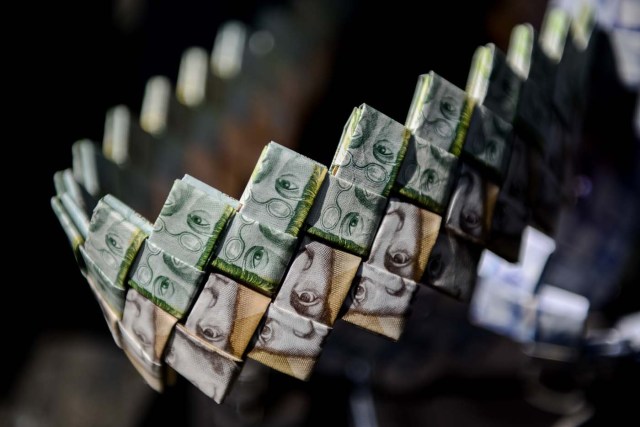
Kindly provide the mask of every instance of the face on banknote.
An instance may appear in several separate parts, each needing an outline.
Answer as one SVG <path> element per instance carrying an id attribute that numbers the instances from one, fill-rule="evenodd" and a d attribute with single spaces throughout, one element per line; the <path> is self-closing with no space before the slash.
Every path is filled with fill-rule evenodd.
<path id="1" fill-rule="evenodd" d="M 368 263 L 401 277 L 416 281 L 420 279 L 426 267 L 427 261 L 440 227 L 441 217 L 409 203 L 403 202 L 395 198 L 391 198 L 375 239 L 372 248 Z"/>
<path id="2" fill-rule="evenodd" d="M 241 357 L 245 349 L 269 304 L 269 298 L 245 287 L 222 275 L 216 274 L 211 274 L 186 321 L 185 326 L 190 332 L 212 345 L 237 357 Z"/>
<path id="3" fill-rule="evenodd" d="M 360 258 L 342 251 L 330 247 L 325 244 L 305 238 L 302 243 L 279 292 L 275 300 L 275 304 L 282 308 L 327 325 L 332 325 L 347 294 L 360 263 Z"/>

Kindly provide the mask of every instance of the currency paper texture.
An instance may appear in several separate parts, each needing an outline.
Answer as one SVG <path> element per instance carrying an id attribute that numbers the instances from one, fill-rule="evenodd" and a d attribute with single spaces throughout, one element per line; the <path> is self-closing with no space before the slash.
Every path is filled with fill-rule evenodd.
<path id="1" fill-rule="evenodd" d="M 175 329 L 168 343 L 165 362 L 189 381 L 206 395 L 218 403 L 222 402 L 240 372 L 241 366 L 238 361 L 224 356 L 217 349 L 188 331 L 184 326 L 179 324 Z"/>
<path id="2" fill-rule="evenodd" d="M 241 199 L 242 204 L 240 211 L 244 216 L 257 221 L 261 224 L 296 237 L 300 230 L 322 183 L 327 171 L 326 167 L 272 141 L 264 149 L 256 167 Z"/>
<path id="3" fill-rule="evenodd" d="M 154 378 L 150 385 L 154 386 L 157 380 L 161 380 L 160 374 L 161 369 L 157 368 L 162 365 L 162 358 L 170 335 L 178 320 L 166 312 L 136 291 L 132 289 L 127 292 L 125 307 L 120 325 L 120 330 L 123 337 L 123 348 L 130 358 L 138 362 L 133 364 L 145 378 Z"/>
<path id="4" fill-rule="evenodd" d="M 67 212 L 58 196 L 51 197 L 51 206 L 70 244 L 77 260 L 81 260 L 79 249 L 80 245 L 84 243 L 84 237 L 80 232 L 73 222 L 70 216 Z"/>
<path id="5" fill-rule="evenodd" d="M 480 244 L 485 243 L 489 233 L 493 216 L 493 212 L 499 189 L 496 185 L 481 176 L 475 169 L 464 164 L 450 202 L 446 218 L 446 228 L 465 238 Z"/>
<path id="6" fill-rule="evenodd" d="M 397 176 L 396 189 L 400 194 L 408 198 L 419 205 L 439 214 L 443 213 L 447 206 L 458 169 L 458 160 L 456 156 L 420 138 L 414 136 L 409 139 L 408 146 L 404 161 Z"/>
<path id="7" fill-rule="evenodd" d="M 269 298 L 246 287 L 220 274 L 211 274 L 204 286 L 185 322 L 185 327 L 192 334 L 211 345 L 238 358 L 242 357 L 248 344 L 265 312 L 270 302 Z"/>
<path id="8" fill-rule="evenodd" d="M 467 85 L 467 92 L 475 98 L 477 102 L 483 105 L 508 123 L 512 123 L 516 113 L 519 95 L 523 80 L 510 66 L 504 53 L 491 44 L 477 48 L 473 61 Z"/>
<path id="9" fill-rule="evenodd" d="M 372 247 L 371 253 L 366 263 L 395 275 L 418 282 L 422 277 L 441 225 L 441 217 L 438 215 L 393 197 L 389 201 L 385 214 L 381 222 Z"/>
<path id="10" fill-rule="evenodd" d="M 488 172 L 491 176 L 496 178 L 498 182 L 501 182 L 506 171 L 510 157 L 510 135 L 512 130 L 512 126 L 486 107 L 482 105 L 476 105 L 471 120 L 465 143 L 463 148 L 463 152 L 469 160 Z"/>
<path id="11" fill-rule="evenodd" d="M 120 334 L 123 351 L 134 367 L 152 389 L 161 392 L 164 390 L 166 382 L 166 375 L 165 368 L 163 364 L 154 360 L 147 355 L 140 343 L 128 330 L 123 327 L 122 323 L 119 323 Z"/>
<path id="12" fill-rule="evenodd" d="M 316 201 L 307 219 L 308 228 L 307 233 L 332 243 L 345 250 L 360 256 L 366 256 L 369 252 L 373 239 L 385 207 L 387 199 L 354 183 L 346 181 L 332 175 L 328 175 L 321 188 Z"/>
<path id="13" fill-rule="evenodd" d="M 272 304 L 268 309 L 265 321 L 259 333 L 257 342 L 247 356 L 274 369 L 302 380 L 308 379 L 323 347 L 325 339 L 331 328 L 312 320 L 281 309 Z"/>
<path id="14" fill-rule="evenodd" d="M 228 197 L 213 188 L 207 193 L 181 180 L 176 180 L 155 224 L 149 241 L 185 263 L 193 266 L 198 269 L 203 270 L 213 250 L 214 245 L 234 211 L 232 202 L 227 202 Z"/>
<path id="15" fill-rule="evenodd" d="M 425 273 L 420 282 L 462 301 L 469 301 L 473 292 L 477 276 L 477 268 L 482 248 L 462 239 L 443 230 L 439 235 L 430 256 Z"/>
<path id="16" fill-rule="evenodd" d="M 556 75 L 557 66 L 544 52 L 538 43 L 534 42 L 532 52 L 530 74 L 522 86 L 517 115 L 518 121 L 529 140 L 542 148 L 549 139 L 549 130 L 552 119 L 552 97 Z"/>
<path id="17" fill-rule="evenodd" d="M 407 119 L 407 126 L 413 134 L 446 151 L 450 152 L 456 156 L 460 155 L 474 103 L 472 99 L 467 97 L 464 91 L 449 82 L 434 72 L 428 74 L 420 75 Z"/>
<path id="18" fill-rule="evenodd" d="M 359 257 L 331 247 L 305 237 L 302 241 L 297 254 L 274 301 L 275 305 L 282 309 L 328 326 L 332 326 L 348 293 L 361 261 Z"/>
<path id="19" fill-rule="evenodd" d="M 95 297 L 102 312 L 110 332 L 117 346 L 122 348 L 122 341 L 119 326 L 121 318 L 121 314 L 117 313 L 111 306 L 103 296 L 93 278 L 91 275 L 86 275 L 87 282 Z"/>
<path id="20" fill-rule="evenodd" d="M 93 284 L 98 293 L 101 295 L 114 312 L 119 319 L 122 315 L 125 302 L 126 290 L 113 284 L 109 278 L 105 276 L 101 269 L 96 265 L 83 246 L 78 247 L 86 268 L 86 274 L 88 278 Z"/>
<path id="21" fill-rule="evenodd" d="M 276 292 L 294 251 L 297 239 L 291 235 L 274 229 L 249 218 L 238 212 L 232 219 L 230 224 L 222 237 L 215 254 L 213 261 L 213 267 L 225 273 L 231 278 L 250 285 L 260 292 L 270 296 Z"/>
<path id="22" fill-rule="evenodd" d="M 114 286 L 125 289 L 125 278 L 131 267 L 139 250 L 147 235 L 143 230 L 130 221 L 116 207 L 116 203 L 109 202 L 116 199 L 109 195 L 101 199 L 94 210 L 89 229 L 89 234 L 84 246 L 85 250 L 96 266 L 102 273 Z"/>
<path id="23" fill-rule="evenodd" d="M 204 273 L 170 255 L 147 240 L 132 269 L 133 273 L 129 282 L 130 286 L 137 290 L 143 295 L 161 308 L 179 319 L 183 317 L 184 313 L 188 310 L 200 286 Z"/>
<path id="24" fill-rule="evenodd" d="M 404 157 L 410 132 L 404 126 L 369 106 L 364 104 L 354 110 L 344 128 L 340 143 L 330 167 L 331 174 L 346 181 L 355 183 L 363 188 L 384 196 L 388 196 L 396 178 L 401 163 Z"/>
<path id="25" fill-rule="evenodd" d="M 408 312 L 412 298 L 417 289 L 416 282 L 367 264 L 363 264 L 354 283 L 350 297 L 347 301 L 348 309 L 342 319 L 356 325 L 394 340 L 398 339 L 404 329 Z"/>

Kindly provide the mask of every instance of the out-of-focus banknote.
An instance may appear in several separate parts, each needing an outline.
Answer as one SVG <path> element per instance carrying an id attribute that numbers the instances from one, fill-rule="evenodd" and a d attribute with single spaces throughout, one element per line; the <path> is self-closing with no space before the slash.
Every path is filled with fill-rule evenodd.
<path id="1" fill-rule="evenodd" d="M 415 90 L 406 125 L 413 134 L 446 151 L 450 152 L 456 156 L 460 155 L 473 107 L 475 102 L 467 96 L 465 92 L 432 71 L 428 74 L 420 76 Z"/>
<path id="2" fill-rule="evenodd" d="M 115 287 L 125 288 L 125 278 L 130 269 L 143 242 L 148 236 L 146 232 L 131 221 L 131 217 L 137 222 L 144 221 L 133 212 L 122 211 L 125 207 L 111 195 L 106 195 L 98 204 L 94 210 L 89 229 L 89 234 L 85 243 L 84 248 L 95 264 Z"/>

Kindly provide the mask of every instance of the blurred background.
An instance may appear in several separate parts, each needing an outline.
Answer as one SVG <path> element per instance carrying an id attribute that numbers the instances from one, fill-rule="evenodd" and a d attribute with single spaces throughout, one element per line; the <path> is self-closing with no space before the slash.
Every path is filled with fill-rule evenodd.
<path id="1" fill-rule="evenodd" d="M 29 73 L 27 102 L 18 115 L 31 119 L 21 127 L 17 154 L 31 185 L 17 190 L 26 230 L 16 247 L 18 280 L 8 280 L 6 327 L 0 395 L 0 424 L 11 426 L 111 426 L 182 425 L 349 426 L 460 425 L 512 426 L 637 425 L 638 416 L 631 404 L 640 391 L 637 358 L 580 359 L 569 363 L 528 357 L 517 343 L 469 324 L 466 306 L 421 287 L 404 336 L 397 344 L 338 321 L 310 381 L 306 384 L 250 362 L 226 403 L 218 406 L 184 380 L 160 395 L 149 389 L 113 342 L 94 298 L 78 270 L 63 233 L 49 207 L 53 173 L 71 166 L 71 144 L 81 138 L 103 141 L 105 111 L 118 104 L 127 105 L 137 121 L 149 77 L 163 75 L 176 85 L 182 51 L 196 45 L 210 53 L 220 27 L 232 19 L 247 26 L 247 49 L 237 75 L 221 77 L 208 99 L 211 119 L 194 138 L 178 172 L 157 179 L 144 202 L 133 194 L 122 198 L 153 220 L 174 179 L 187 172 L 238 198 L 264 145 L 272 139 L 328 165 L 352 108 L 364 102 L 404 123 L 418 75 L 433 70 L 458 86 L 464 87 L 475 47 L 491 42 L 506 52 L 512 27 L 527 21 L 539 30 L 548 2 L 541 0 L 426 1 L 367 2 L 363 0 L 231 1 L 102 0 L 90 2 L 64 1 L 41 8 L 34 41 L 25 45 L 37 58 Z M 637 107 L 638 81 L 621 81 L 612 41 L 604 32 L 594 34 L 596 54 L 590 79 L 583 139 L 573 168 L 594 191 L 583 191 L 558 231 L 558 251 L 545 272 L 554 283 L 591 299 L 590 327 L 611 328 L 623 316 L 640 310 L 640 236 L 636 218 L 640 213 L 639 144 L 633 125 Z M 638 58 L 638 51 L 629 50 L 630 57 Z"/>

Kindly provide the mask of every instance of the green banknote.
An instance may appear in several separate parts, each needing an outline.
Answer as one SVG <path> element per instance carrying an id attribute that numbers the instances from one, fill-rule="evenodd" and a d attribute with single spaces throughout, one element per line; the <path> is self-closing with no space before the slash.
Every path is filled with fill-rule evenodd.
<path id="1" fill-rule="evenodd" d="M 340 248 L 357 255 L 364 256 L 368 254 L 379 223 L 387 202 L 386 198 L 357 185 L 329 174 L 318 195 L 317 199 L 307 219 L 308 228 L 307 233 L 335 244 Z"/>
<path id="2" fill-rule="evenodd" d="M 125 278 L 134 261 L 143 241 L 147 238 L 148 234 L 129 219 L 133 217 L 136 222 L 140 223 L 141 219 L 131 210 L 122 211 L 116 208 L 122 203 L 112 196 L 108 195 L 97 203 L 98 204 L 94 210 L 89 229 L 89 234 L 84 245 L 86 252 L 96 265 L 114 286 L 125 289 Z"/>
<path id="3" fill-rule="evenodd" d="M 190 307 L 193 300 L 199 289 L 204 273 L 172 256 L 147 240 L 133 267 L 133 273 L 128 283 L 135 289 L 165 311 L 180 319 Z"/>
<path id="4" fill-rule="evenodd" d="M 510 139 L 512 126 L 488 108 L 482 105 L 478 104 L 474 109 L 466 139 L 463 151 L 467 159 L 473 162 L 481 168 L 485 170 L 495 177 L 501 182 L 506 171 L 510 157 Z"/>
<path id="5" fill-rule="evenodd" d="M 443 213 L 448 203 L 458 167 L 458 157 L 421 138 L 412 136 L 409 141 L 407 152 L 396 181 L 396 191 L 419 205 L 439 214 Z"/>
<path id="6" fill-rule="evenodd" d="M 212 252 L 214 245 L 234 211 L 234 202 L 226 195 L 210 187 L 207 193 L 181 180 L 176 180 L 155 224 L 148 241 L 162 248 L 165 252 L 198 269 L 203 270 Z"/>
<path id="7" fill-rule="evenodd" d="M 98 196 L 100 189 L 100 185 L 96 162 L 96 148 L 95 144 L 88 140 L 82 140 L 73 144 L 72 149 L 73 163 L 73 173 L 76 181 L 83 185 L 86 190 L 93 196 Z"/>
<path id="8" fill-rule="evenodd" d="M 67 169 L 63 171 L 59 171 L 54 174 L 54 184 L 57 196 L 61 196 L 66 193 L 67 193 L 76 204 L 86 213 L 86 210 L 82 191 L 75 179 L 71 169 Z"/>
<path id="9" fill-rule="evenodd" d="M 460 155 L 474 103 L 472 99 L 466 96 L 465 92 L 435 73 L 431 71 L 429 74 L 421 75 L 418 81 L 408 116 L 405 124 L 413 134 L 442 149 L 452 153 L 456 156 Z"/>
<path id="10" fill-rule="evenodd" d="M 568 35 L 570 24 L 570 18 L 568 13 L 560 8 L 549 8 L 546 12 L 542 27 L 539 41 L 543 50 L 547 55 L 551 59 L 555 62 L 560 62 Z"/>
<path id="11" fill-rule="evenodd" d="M 513 122 L 516 112 L 519 95 L 523 80 L 513 69 L 507 61 L 507 57 L 491 43 L 487 45 L 478 47 L 474 55 L 466 89 L 467 93 L 478 103 L 482 104 L 509 124 Z"/>
<path id="12" fill-rule="evenodd" d="M 80 246 L 80 253 L 86 267 L 86 275 L 87 279 L 95 290 L 100 294 L 118 318 L 121 318 L 124 309 L 126 290 L 115 285 L 103 272 L 96 264 L 86 251 L 83 246 Z"/>
<path id="13" fill-rule="evenodd" d="M 507 62 L 518 76 L 523 80 L 528 79 L 532 58 L 532 51 L 534 43 L 534 28 L 529 24 L 521 24 L 516 26 L 512 29 L 509 46 L 507 53 Z"/>
<path id="14" fill-rule="evenodd" d="M 246 217 L 257 221 L 261 224 L 293 236 L 297 235 L 312 205 L 326 174 L 326 167 L 272 141 L 264 149 L 247 187 L 242 195 L 240 212 Z"/>
<path id="15" fill-rule="evenodd" d="M 404 126 L 366 104 L 362 104 L 359 108 L 355 108 L 344 128 L 339 147 L 335 155 L 330 168 L 331 174 L 346 181 L 355 183 L 363 188 L 384 196 L 388 196 L 394 182 L 405 153 L 410 132 Z"/>
<path id="16" fill-rule="evenodd" d="M 82 235 L 72 220 L 69 214 L 63 205 L 58 195 L 51 198 L 51 206 L 71 245 L 75 256 L 79 261 L 80 257 L 79 249 L 80 245 L 84 243 L 85 236 Z"/>
<path id="17" fill-rule="evenodd" d="M 89 233 L 90 224 L 89 219 L 84 211 L 80 207 L 71 197 L 68 192 L 60 196 L 59 199 L 73 223 L 86 241 L 86 239 Z"/>
<path id="18" fill-rule="evenodd" d="M 232 219 L 230 225 L 225 232 L 217 249 L 212 263 L 215 268 L 225 273 L 230 277 L 243 283 L 250 285 L 257 290 L 270 296 L 276 293 L 294 251 L 297 239 L 289 234 L 277 230 L 247 217 L 238 212 Z"/>

